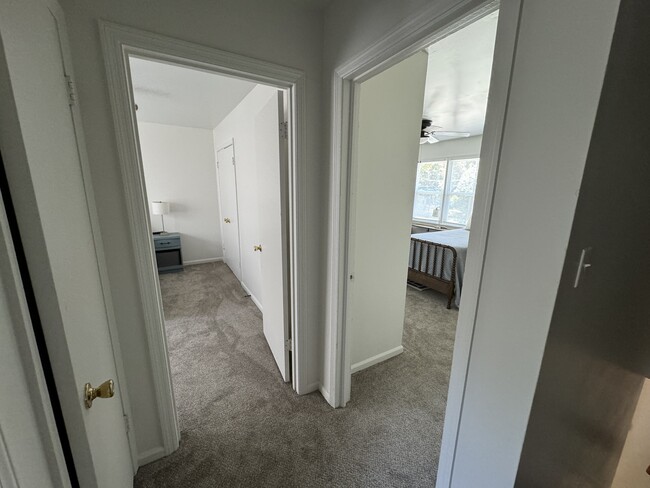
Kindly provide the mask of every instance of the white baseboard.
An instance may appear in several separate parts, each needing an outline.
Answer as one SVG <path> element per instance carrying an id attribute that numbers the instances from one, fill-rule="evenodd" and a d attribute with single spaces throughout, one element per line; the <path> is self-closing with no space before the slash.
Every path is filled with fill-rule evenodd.
<path id="1" fill-rule="evenodd" d="M 334 406 L 335 405 L 332 405 L 331 397 L 329 392 L 321 383 L 318 388 L 318 389 L 323 397 L 327 402 L 329 405 Z"/>
<path id="2" fill-rule="evenodd" d="M 261 304 L 257 298 L 253 295 L 249 288 L 245 285 L 243 281 L 241 282 L 240 282 L 242 287 L 250 297 L 253 302 L 257 307 L 260 311 L 262 313 L 263 313 L 263 309 Z"/>
<path id="3" fill-rule="evenodd" d="M 351 367 L 351 373 L 355 373 L 359 371 L 379 363 L 396 356 L 403 352 L 403 346 L 401 345 L 394 348 L 374 356 L 367 359 L 354 364 Z"/>
<path id="4" fill-rule="evenodd" d="M 163 446 L 158 446 L 138 454 L 138 466 L 142 466 L 155 461 L 164 457 L 167 455 Z"/>
<path id="5" fill-rule="evenodd" d="M 223 261 L 223 257 L 218 257 L 214 258 L 210 258 L 194 260 L 184 261 L 183 264 L 186 265 L 202 264 L 206 263 L 215 262 L 221 262 Z"/>

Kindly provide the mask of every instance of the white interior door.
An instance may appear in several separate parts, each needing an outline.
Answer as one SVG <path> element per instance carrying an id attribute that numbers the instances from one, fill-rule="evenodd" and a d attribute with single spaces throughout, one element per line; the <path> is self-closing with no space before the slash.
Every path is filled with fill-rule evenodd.
<path id="1" fill-rule="evenodd" d="M 234 153 L 234 147 L 232 144 L 217 151 L 218 179 L 221 219 L 222 237 L 224 261 L 241 282 L 242 277 L 241 268 L 239 222 L 236 169 Z"/>
<path id="2" fill-rule="evenodd" d="M 347 305 L 347 339 L 352 342 L 346 347 L 351 370 L 357 371 L 401 353 L 406 293 L 406 286 L 413 204 L 419 147 L 419 140 L 427 65 L 427 53 L 419 52 L 360 84 L 355 91 L 357 106 L 353 130 L 353 170 L 350 188 L 350 210 L 348 268 L 354 279 L 349 281 Z M 349 393 L 349 380 L 345 387 Z"/>
<path id="3" fill-rule="evenodd" d="M 288 229 L 287 225 L 288 209 L 284 207 L 281 195 L 286 191 L 287 173 L 287 130 L 284 122 L 283 93 L 278 91 L 277 96 L 273 96 L 255 118 L 255 130 L 256 152 L 258 165 L 259 226 L 261 251 L 262 297 L 264 306 L 263 319 L 264 334 L 284 380 L 291 381 L 291 369 L 290 352 L 287 346 L 290 336 L 288 306 L 287 243 Z"/>
<path id="4" fill-rule="evenodd" d="M 0 129 L 0 143 L 30 273 L 77 472 L 81 486 L 123 487 L 132 485 L 133 468 L 118 382 L 114 398 L 96 399 L 89 410 L 84 405 L 83 392 L 86 381 L 96 386 L 109 379 L 117 380 L 117 371 L 102 285 L 87 193 L 90 188 L 80 155 L 67 86 L 66 75 L 71 75 L 62 11 L 54 1 L 36 0 L 3 0 L 0 4 L 0 34 L 4 50 L 0 55 L 0 111 L 4 117 Z"/>

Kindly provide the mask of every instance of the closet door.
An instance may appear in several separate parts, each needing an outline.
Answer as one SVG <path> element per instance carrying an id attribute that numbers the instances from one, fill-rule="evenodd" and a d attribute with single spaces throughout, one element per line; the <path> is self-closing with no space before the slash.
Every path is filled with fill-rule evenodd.
<path id="1" fill-rule="evenodd" d="M 217 151 L 217 166 L 220 206 L 221 219 L 222 239 L 224 261 L 240 281 L 242 277 L 241 268 L 239 226 L 237 191 L 236 170 L 234 152 L 234 147 L 232 144 Z"/>
<path id="2" fill-rule="evenodd" d="M 0 114 L 0 147 L 24 252 L 44 337 L 78 480 L 77 486 L 101 488 L 133 486 L 134 467 L 124 416 L 125 407 L 116 362 L 116 340 L 111 326 L 100 263 L 103 258 L 96 245 L 100 239 L 95 226 L 93 194 L 83 148 L 78 115 L 78 102 L 65 87 L 73 79 L 63 11 L 56 1 L 26 0 L 1 0 L 0 5 L 0 73 Z M 15 439 L 28 436 L 28 429 L 18 424 L 19 415 L 12 415 L 4 407 L 19 408 L 17 403 L 8 403 L 20 388 L 5 389 L 3 383 L 0 422 L 0 443 L 16 447 Z M 10 288 L 8 282 L 16 272 L 15 255 L 8 232 L 5 218 L 0 233 L 3 240 L 2 286 L 13 296 L 13 314 L 24 290 L 16 280 Z M 2 486 L 40 487 L 36 473 L 20 472 L 20 479 L 13 478 L 12 470 L 1 472 Z M 49 400 L 40 396 L 44 388 L 43 377 L 24 377 L 33 393 L 32 401 L 44 404 L 39 409 L 42 415 L 52 416 L 47 407 Z M 22 468 L 27 460 L 19 451 L 8 452 L 3 446 L 0 455 L 0 471 L 5 470 L 7 455 L 12 455 L 11 464 Z M 23 360 L 37 371 L 39 360 L 27 351 L 20 351 Z M 43 437 L 51 447 L 52 430 L 44 428 Z M 0 375 L 5 375 L 7 357 L 2 353 Z M 102 386 L 100 398 L 94 398 L 91 386 Z M 52 469 L 60 473 L 61 459 L 59 450 L 58 462 L 51 462 Z M 32 438 L 31 448 L 38 450 L 41 440 Z M 50 460 L 57 453 L 44 453 Z M 32 335 L 26 328 L 18 333 Z"/>

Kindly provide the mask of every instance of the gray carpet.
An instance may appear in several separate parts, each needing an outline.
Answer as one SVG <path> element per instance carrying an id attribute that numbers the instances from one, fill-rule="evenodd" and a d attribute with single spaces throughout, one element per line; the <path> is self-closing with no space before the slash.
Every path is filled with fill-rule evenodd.
<path id="1" fill-rule="evenodd" d="M 261 314 L 239 285 L 230 270 L 221 262 L 186 267 L 183 273 L 161 275 L 161 284 L 169 343 L 170 358 L 181 432 L 181 447 L 170 456 L 140 468 L 135 479 L 135 487 L 430 487 L 434 485 L 442 428 L 457 312 L 446 310 L 444 296 L 430 291 L 408 290 L 403 354 L 353 375 L 352 400 L 345 409 L 332 409 L 317 392 L 299 397 L 282 381 L 262 333 Z"/>

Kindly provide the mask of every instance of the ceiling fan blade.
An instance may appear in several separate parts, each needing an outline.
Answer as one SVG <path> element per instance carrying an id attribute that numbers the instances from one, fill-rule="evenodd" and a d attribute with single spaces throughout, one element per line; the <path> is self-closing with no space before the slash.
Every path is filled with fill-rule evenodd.
<path id="1" fill-rule="evenodd" d="M 472 134 L 468 132 L 454 131 L 433 131 L 433 134 L 435 134 L 435 136 L 448 137 L 460 138 L 461 137 L 468 137 Z"/>
<path id="2" fill-rule="evenodd" d="M 434 134 L 432 133 L 428 136 L 427 143 L 432 144 L 434 144 L 440 142 L 440 140 L 436 138 Z"/>

